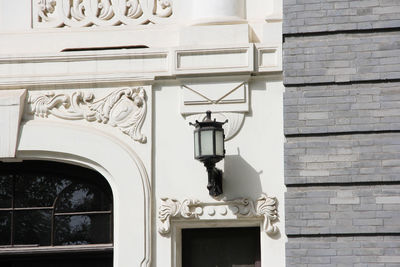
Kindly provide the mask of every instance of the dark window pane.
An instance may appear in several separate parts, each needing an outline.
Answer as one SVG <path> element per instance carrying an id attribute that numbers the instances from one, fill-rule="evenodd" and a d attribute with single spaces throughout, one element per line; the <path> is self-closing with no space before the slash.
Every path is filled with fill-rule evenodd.
<path id="1" fill-rule="evenodd" d="M 260 265 L 260 229 L 255 227 L 253 228 L 215 228 L 193 229 L 182 229 L 182 267 L 193 267 L 216 266 L 221 267 L 244 266 L 248 267 Z"/>
<path id="2" fill-rule="evenodd" d="M 14 211 L 15 235 L 15 244 L 34 245 L 50 245 L 51 231 L 51 210 L 29 210 L 27 211 Z"/>
<path id="3" fill-rule="evenodd" d="M 67 186 L 72 182 L 66 179 L 62 179 L 58 177 L 54 177 L 50 174 L 36 174 L 25 174 L 16 176 L 15 193 L 15 207 L 19 208 L 22 207 L 49 207 L 53 206 L 54 201 L 58 194 Z"/>
<path id="4" fill-rule="evenodd" d="M 111 243 L 110 230 L 110 214 L 92 214 L 90 215 L 71 215 L 73 216 L 60 215 L 55 217 L 55 245 L 71 245 L 92 244 Z"/>
<path id="5" fill-rule="evenodd" d="M 113 257 L 112 252 L 108 251 L 104 251 L 100 252 L 83 252 L 79 253 L 73 252 L 59 253 L 61 254 L 50 253 L 41 255 L 35 254 L 32 255 L 22 254 L 4 256 L 0 256 L 0 266 L 3 267 L 112 267 L 113 261 Z"/>
<path id="6" fill-rule="evenodd" d="M 11 207 L 12 191 L 12 175 L 0 175 L 0 208 L 9 208 Z"/>
<path id="7" fill-rule="evenodd" d="M 11 243 L 11 239 L 10 241 L 11 235 L 11 224 L 10 226 L 11 218 L 11 212 L 0 212 L 0 245 L 10 245 Z"/>
<path id="8" fill-rule="evenodd" d="M 56 208 L 56 212 L 72 212 L 95 211 L 104 211 L 111 210 L 111 201 L 109 197 L 105 194 L 104 190 L 95 185 L 83 184 L 73 184 L 61 193 L 57 201 Z"/>

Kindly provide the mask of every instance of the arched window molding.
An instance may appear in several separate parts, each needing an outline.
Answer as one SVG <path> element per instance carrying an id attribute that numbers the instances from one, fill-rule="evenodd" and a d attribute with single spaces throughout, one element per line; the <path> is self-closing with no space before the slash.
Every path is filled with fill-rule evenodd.
<path id="1" fill-rule="evenodd" d="M 33 120 L 21 124 L 19 140 L 16 155 L 17 159 L 49 159 L 69 163 L 73 163 L 96 170 L 104 176 L 111 186 L 114 198 L 114 266 L 122 266 L 128 262 L 133 266 L 150 267 L 151 255 L 151 184 L 144 163 L 135 151 L 131 148 L 132 144 L 128 144 L 123 140 L 102 131 L 81 125 L 52 121 L 37 121 Z"/>

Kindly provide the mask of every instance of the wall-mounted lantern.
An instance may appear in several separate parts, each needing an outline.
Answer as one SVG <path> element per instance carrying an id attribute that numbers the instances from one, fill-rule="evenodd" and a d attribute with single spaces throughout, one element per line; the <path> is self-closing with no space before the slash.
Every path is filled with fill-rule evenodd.
<path id="1" fill-rule="evenodd" d="M 216 169 L 215 164 L 224 158 L 225 154 L 224 141 L 224 130 L 221 126 L 227 122 L 217 122 L 216 119 L 212 120 L 211 117 L 211 111 L 206 111 L 206 117 L 202 122 L 197 121 L 194 123 L 190 123 L 190 125 L 195 126 L 194 135 L 194 158 L 204 163 L 204 165 L 207 169 L 208 175 L 208 183 L 207 188 L 211 196 L 215 197 L 222 194 L 222 170 Z"/>

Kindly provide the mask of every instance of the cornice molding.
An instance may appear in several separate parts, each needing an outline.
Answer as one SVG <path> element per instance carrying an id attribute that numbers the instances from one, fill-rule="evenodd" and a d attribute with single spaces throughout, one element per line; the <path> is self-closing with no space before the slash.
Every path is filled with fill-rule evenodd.
<path id="1" fill-rule="evenodd" d="M 63 93 L 59 94 L 52 92 L 31 95 L 28 100 L 28 113 L 32 114 L 38 117 L 46 118 L 50 115 L 67 120 L 85 120 L 89 122 L 96 122 L 106 124 L 117 128 L 123 133 L 129 136 L 134 140 L 141 143 L 146 143 L 146 137 L 140 132 L 143 125 L 147 111 L 146 95 L 145 91 L 142 87 L 130 88 L 126 87 L 115 91 L 102 98 L 98 99 L 92 94 L 80 91 L 76 91 L 70 94 Z"/>
<path id="2" fill-rule="evenodd" d="M 282 69 L 279 57 L 282 45 L 272 46 L 257 45 L 254 49 L 254 44 L 248 43 L 241 45 L 228 45 L 188 47 L 175 47 L 170 49 L 158 48 L 139 49 L 126 51 L 122 50 L 63 52 L 53 54 L 25 55 L 4 55 L 0 56 L 0 88 L 8 89 L 18 87 L 51 85 L 58 84 L 84 84 L 99 82 L 148 82 L 160 77 L 190 77 L 194 75 L 202 75 L 208 78 L 212 75 L 248 75 L 252 73 L 262 72 L 264 73 L 281 71 Z"/>
<path id="3" fill-rule="evenodd" d="M 255 202 L 247 198 L 241 198 L 218 202 L 204 202 L 194 199 L 184 199 L 182 202 L 172 198 L 161 198 L 161 203 L 158 214 L 159 223 L 158 232 L 162 235 L 169 235 L 171 228 L 171 221 L 182 220 L 208 220 L 213 219 L 218 220 L 233 220 L 231 219 L 237 220 L 249 218 L 260 219 L 263 221 L 262 226 L 263 231 L 272 236 L 278 233 L 280 229 L 273 223 L 278 219 L 277 200 L 275 197 L 269 197 L 263 193 Z"/>

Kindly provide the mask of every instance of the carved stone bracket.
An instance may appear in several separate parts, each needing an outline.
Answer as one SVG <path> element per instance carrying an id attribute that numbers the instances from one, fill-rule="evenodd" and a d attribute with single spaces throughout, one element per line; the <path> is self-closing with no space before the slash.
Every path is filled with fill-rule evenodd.
<path id="1" fill-rule="evenodd" d="M 97 122 L 110 125 L 117 128 L 125 134 L 129 135 L 132 139 L 141 143 L 146 143 L 146 137 L 141 133 L 141 129 L 144 122 L 147 110 L 145 90 L 141 87 L 135 88 L 123 88 L 115 91 L 103 98 L 97 100 L 93 94 L 89 94 L 79 91 L 74 92 L 71 94 L 56 94 L 52 92 L 36 95 L 31 95 L 28 100 L 28 112 L 36 116 L 47 118 L 49 114 L 62 119 L 73 120 L 79 120 L 83 119 L 90 122 Z"/>
<path id="2" fill-rule="evenodd" d="M 161 198 L 162 202 L 159 208 L 158 218 L 160 223 L 158 231 L 161 235 L 166 235 L 170 232 L 171 224 L 171 220 L 186 220 L 195 219 L 199 220 L 216 219 L 230 219 L 253 218 L 261 218 L 263 221 L 263 225 L 262 229 L 269 235 L 274 235 L 280 230 L 273 223 L 278 219 L 277 200 L 275 197 L 269 197 L 265 194 L 262 194 L 256 201 L 252 201 L 246 198 L 243 198 L 218 202 L 202 202 L 192 199 L 186 199 L 181 202 L 175 199 L 167 198 Z"/>
<path id="3" fill-rule="evenodd" d="M 225 140 L 230 140 L 238 133 L 242 126 L 245 118 L 245 113 L 249 112 L 249 93 L 248 76 L 239 76 L 235 77 L 228 77 L 224 80 L 216 78 L 205 81 L 200 79 L 184 79 L 182 87 L 181 114 L 185 116 L 187 120 L 193 121 L 194 120 L 202 121 L 204 119 L 206 110 L 211 110 L 213 113 L 213 118 L 215 117 L 219 121 L 224 121 L 228 118 L 228 123 L 224 124 Z"/>
<path id="4" fill-rule="evenodd" d="M 171 16 L 173 11 L 171 0 L 71 0 L 67 1 L 63 0 L 32 0 L 34 24 L 34 27 L 82 27 L 86 27 L 94 25 L 101 26 L 111 26 L 124 24 L 127 25 L 136 25 L 159 22 L 160 18 L 166 18 Z"/>

